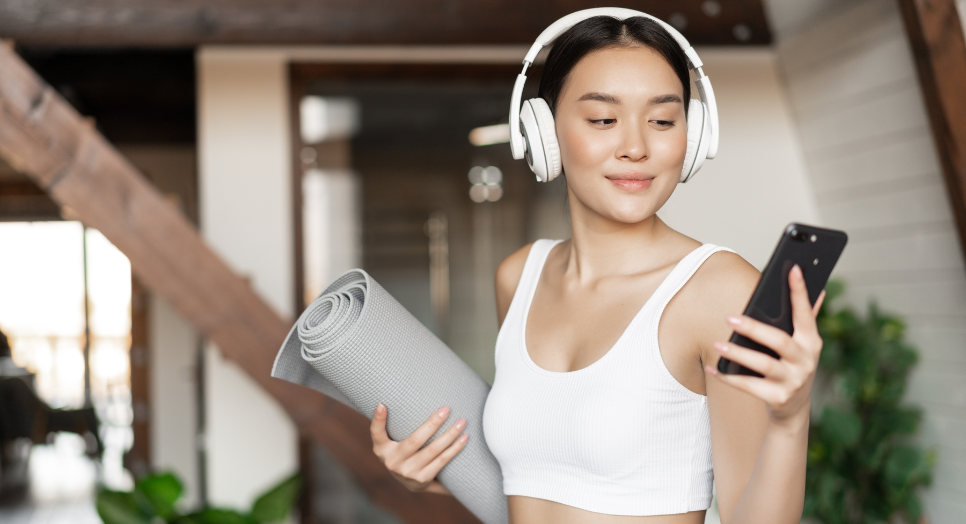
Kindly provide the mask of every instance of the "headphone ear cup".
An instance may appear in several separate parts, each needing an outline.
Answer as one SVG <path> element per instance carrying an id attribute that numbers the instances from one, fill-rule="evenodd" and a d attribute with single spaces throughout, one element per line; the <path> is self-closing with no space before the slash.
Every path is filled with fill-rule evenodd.
<path id="1" fill-rule="evenodd" d="M 710 142 L 711 129 L 708 107 L 698 99 L 690 99 L 687 122 L 687 150 L 679 182 L 683 183 L 688 181 L 702 166 L 706 158 Z"/>
<path id="2" fill-rule="evenodd" d="M 555 126 L 552 113 L 546 101 L 541 98 L 534 98 L 523 102 L 520 115 L 521 129 L 526 145 L 525 157 L 530 168 L 536 175 L 537 180 L 543 182 L 549 182 L 558 176 L 562 170 L 559 148 L 555 131 Z"/>

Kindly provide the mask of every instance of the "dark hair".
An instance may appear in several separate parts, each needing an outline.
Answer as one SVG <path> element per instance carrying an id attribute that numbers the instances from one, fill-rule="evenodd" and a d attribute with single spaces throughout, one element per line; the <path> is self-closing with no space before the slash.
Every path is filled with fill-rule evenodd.
<path id="1" fill-rule="evenodd" d="M 691 90 L 688 58 L 677 42 L 660 24 L 649 18 L 638 16 L 622 20 L 609 16 L 596 16 L 580 22 L 561 34 L 557 39 L 547 56 L 538 90 L 538 96 L 544 99 L 554 112 L 561 91 L 572 69 L 587 54 L 604 48 L 643 46 L 650 48 L 662 55 L 672 68 L 683 85 L 683 98 L 685 114 L 687 113 Z"/>

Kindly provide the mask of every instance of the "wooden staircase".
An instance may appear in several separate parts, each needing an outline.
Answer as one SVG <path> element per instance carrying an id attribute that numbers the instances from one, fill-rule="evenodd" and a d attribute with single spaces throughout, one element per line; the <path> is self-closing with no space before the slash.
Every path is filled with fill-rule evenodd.
<path id="1" fill-rule="evenodd" d="M 269 376 L 275 355 L 292 322 L 279 316 L 207 246 L 197 230 L 86 120 L 25 64 L 10 47 L 0 44 L 0 156 L 14 168 L 30 176 L 59 205 L 66 206 L 87 225 L 100 231 L 130 259 L 133 273 L 152 291 L 166 300 L 201 333 L 215 343 L 226 357 L 234 361 L 283 406 L 303 435 L 322 444 L 349 469 L 374 501 L 409 523 L 469 523 L 478 521 L 453 498 L 409 492 L 389 474 L 372 452 L 367 419 L 347 407 L 320 394 Z"/>

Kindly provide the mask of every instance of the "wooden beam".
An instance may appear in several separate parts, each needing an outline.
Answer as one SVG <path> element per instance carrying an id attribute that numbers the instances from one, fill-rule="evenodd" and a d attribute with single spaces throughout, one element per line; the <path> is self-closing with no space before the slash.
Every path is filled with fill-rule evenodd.
<path id="1" fill-rule="evenodd" d="M 324 445 L 347 466 L 376 503 L 388 508 L 407 522 L 469 523 L 478 521 L 452 498 L 428 494 L 413 494 L 396 482 L 372 453 L 367 419 L 345 406 L 322 395 L 269 376 L 274 357 L 292 322 L 279 316 L 205 244 L 200 235 L 174 207 L 82 117 L 11 50 L 0 45 L 0 155 L 15 169 L 28 175 L 58 203 L 69 208 L 88 225 L 99 230 L 130 259 L 135 276 L 153 292 L 164 298 L 283 406 L 301 432 Z"/>
<path id="2" fill-rule="evenodd" d="M 124 457 L 124 465 L 137 478 L 150 472 L 155 466 L 151 461 L 152 451 L 151 428 L 154 416 L 150 408 L 151 396 L 150 372 L 152 348 L 150 344 L 149 320 L 150 310 L 150 294 L 138 278 L 132 275 L 131 280 L 131 343 L 129 355 L 130 363 L 130 385 L 133 416 L 131 425 L 134 437 L 132 445 Z"/>
<path id="3" fill-rule="evenodd" d="M 914 56 L 924 101 L 928 111 L 932 132 L 958 229 L 961 247 L 966 257 L 966 95 L 966 39 L 955 0 L 898 0 Z"/>
<path id="4" fill-rule="evenodd" d="M 350 2 L 331 0 L 90 0 L 65 5 L 61 0 L 31 0 L 29 2 L 0 2 L 0 36 L 31 45 L 122 47 L 190 47 L 209 44 L 529 44 L 549 23 L 570 12 L 601 5 L 589 0 L 392 0 L 357 0 Z M 761 0 L 631 0 L 620 2 L 621 6 L 650 13 L 678 26 L 693 45 L 770 44 L 771 38 Z"/>

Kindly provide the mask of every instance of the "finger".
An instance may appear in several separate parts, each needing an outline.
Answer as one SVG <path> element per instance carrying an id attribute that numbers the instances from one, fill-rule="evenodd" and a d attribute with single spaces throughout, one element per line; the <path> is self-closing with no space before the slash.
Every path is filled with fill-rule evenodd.
<path id="1" fill-rule="evenodd" d="M 449 407 L 442 407 L 437 412 L 432 415 L 418 428 L 408 437 L 400 443 L 400 451 L 405 458 L 413 454 L 426 443 L 426 442 L 438 429 L 443 423 L 448 416 L 450 410 Z"/>
<path id="2" fill-rule="evenodd" d="M 812 308 L 812 312 L 813 316 L 817 316 L 824 302 L 826 294 L 824 288 L 820 293 L 820 294 Z"/>
<path id="3" fill-rule="evenodd" d="M 439 455 L 423 469 L 423 473 L 429 478 L 435 478 L 441 469 L 448 463 L 464 448 L 469 437 L 468 433 L 464 433 L 451 445 Z"/>
<path id="4" fill-rule="evenodd" d="M 736 344 L 723 342 L 715 342 L 714 347 L 719 355 L 761 374 L 767 379 L 776 380 L 780 380 L 784 377 L 783 368 L 780 361 L 762 352 L 746 348 Z"/>
<path id="5" fill-rule="evenodd" d="M 783 359 L 789 359 L 794 360 L 800 356 L 791 352 L 792 338 L 784 331 L 747 316 L 727 316 L 727 321 L 736 332 L 775 351 Z"/>
<path id="6" fill-rule="evenodd" d="M 791 293 L 792 317 L 794 332 L 802 330 L 809 331 L 813 331 L 817 330 L 814 314 L 812 312 L 812 305 L 809 300 L 807 289 L 801 267 L 796 264 L 789 273 L 788 281 Z"/>
<path id="7" fill-rule="evenodd" d="M 780 386 L 773 382 L 757 377 L 745 375 L 729 374 L 721 373 L 716 369 L 711 366 L 705 366 L 705 371 L 709 374 L 714 376 L 718 380 L 763 401 L 767 404 L 774 404 L 778 399 L 780 392 Z"/>
<path id="8" fill-rule="evenodd" d="M 382 404 L 380 402 L 377 406 L 371 421 L 370 428 L 371 435 L 374 446 L 381 446 L 391 442 L 386 431 L 387 408 Z"/>
<path id="9" fill-rule="evenodd" d="M 466 424 L 466 420 L 461 418 L 441 435 L 415 454 L 411 460 L 412 465 L 418 468 L 422 468 L 434 459 L 457 439 Z"/>

